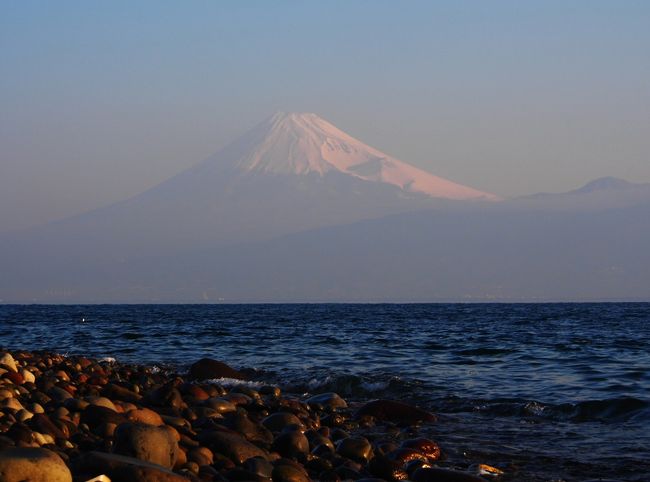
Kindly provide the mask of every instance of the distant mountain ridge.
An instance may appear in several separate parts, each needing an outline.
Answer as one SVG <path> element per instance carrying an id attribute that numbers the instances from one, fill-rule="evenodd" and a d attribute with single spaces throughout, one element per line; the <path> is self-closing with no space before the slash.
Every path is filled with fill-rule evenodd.
<path id="1" fill-rule="evenodd" d="M 112 205 L 37 228 L 0 235 L 0 302 L 64 302 L 339 301 L 543 300 L 650 299 L 650 223 L 650 184 L 637 184 L 606 177 L 566 193 L 536 195 L 496 202 L 496 196 L 440 178 L 386 155 L 349 136 L 314 114 L 276 114 L 204 161 L 137 196 Z"/>

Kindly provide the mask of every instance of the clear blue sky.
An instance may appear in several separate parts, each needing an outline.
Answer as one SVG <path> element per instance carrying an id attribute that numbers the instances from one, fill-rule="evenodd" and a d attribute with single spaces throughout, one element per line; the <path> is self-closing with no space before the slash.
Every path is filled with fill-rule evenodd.
<path id="1" fill-rule="evenodd" d="M 350 134 L 394 156 L 453 180 L 506 196 L 542 191 L 566 191 L 597 177 L 611 175 L 650 183 L 650 1 L 451 1 L 432 2 L 332 1 L 274 1 L 4 2 L 0 9 L 0 230 L 21 227 L 78 212 L 130 196 L 194 164 L 276 110 L 316 112 Z"/>

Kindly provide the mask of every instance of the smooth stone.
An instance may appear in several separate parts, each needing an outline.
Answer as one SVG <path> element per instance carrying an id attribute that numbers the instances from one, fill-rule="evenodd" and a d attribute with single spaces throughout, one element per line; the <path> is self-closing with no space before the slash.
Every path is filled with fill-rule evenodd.
<path id="1" fill-rule="evenodd" d="M 218 397 L 212 397 L 205 402 L 206 406 L 215 410 L 220 413 L 227 413 L 236 411 L 237 409 L 236 405 L 228 400 Z"/>
<path id="2" fill-rule="evenodd" d="M 304 469 L 302 470 L 295 466 L 286 464 L 283 464 L 274 466 L 272 473 L 272 482 L 309 482 L 310 480 Z"/>
<path id="3" fill-rule="evenodd" d="M 23 376 L 19 373 L 10 371 L 2 375 L 2 378 L 9 380 L 15 385 L 22 385 L 25 381 Z"/>
<path id="4" fill-rule="evenodd" d="M 119 414 L 111 409 L 102 406 L 94 405 L 89 405 L 86 409 L 81 412 L 81 421 L 87 424 L 91 429 L 105 423 L 111 423 L 117 425 L 125 422 L 126 418 L 123 414 Z"/>
<path id="5" fill-rule="evenodd" d="M 240 464 L 249 458 L 254 457 L 260 457 L 267 458 L 268 454 L 264 450 L 249 442 L 243 437 L 238 434 L 224 431 L 205 431 L 199 434 L 199 441 L 204 445 L 211 449 L 213 453 L 219 453 L 224 455 L 234 462 Z"/>
<path id="6" fill-rule="evenodd" d="M 70 471 L 60 456 L 49 450 L 42 448 L 8 448 L 0 452 L 0 482 L 72 482 L 72 476 Z"/>
<path id="7" fill-rule="evenodd" d="M 104 395 L 112 400 L 117 400 L 127 402 L 135 403 L 139 402 L 143 397 L 139 394 L 134 392 L 124 387 L 111 383 L 107 384 L 102 392 Z"/>
<path id="8" fill-rule="evenodd" d="M 0 402 L 0 408 L 10 409 L 12 410 L 19 411 L 24 409 L 24 408 L 18 399 L 14 398 L 6 398 Z"/>
<path id="9" fill-rule="evenodd" d="M 295 415 L 291 413 L 287 412 L 277 412 L 268 416 L 262 420 L 262 425 L 273 432 L 277 432 L 282 431 L 285 427 L 290 426 L 297 426 L 304 430 L 305 427 L 301 420 Z"/>
<path id="10" fill-rule="evenodd" d="M 35 383 L 36 379 L 35 375 L 27 369 L 23 369 L 19 372 L 23 378 L 25 383 Z"/>
<path id="11" fill-rule="evenodd" d="M 149 392 L 145 395 L 145 400 L 156 406 L 163 407 L 169 407 L 178 409 L 186 406 L 179 391 L 170 383 Z"/>
<path id="12" fill-rule="evenodd" d="M 11 390 L 6 388 L 2 388 L 1 390 L 0 388 L 0 401 L 5 399 L 8 398 L 13 398 L 14 396 L 14 392 Z"/>
<path id="13" fill-rule="evenodd" d="M 16 372 L 18 371 L 16 363 L 13 357 L 9 352 L 2 354 L 2 356 L 0 356 L 0 364 L 8 369 L 12 372 Z"/>
<path id="14" fill-rule="evenodd" d="M 47 395 L 52 399 L 58 402 L 62 402 L 69 399 L 73 398 L 73 395 L 66 390 L 58 386 L 54 386 L 47 391 Z"/>
<path id="15" fill-rule="evenodd" d="M 48 434 L 55 438 L 61 439 L 65 439 L 67 438 L 61 429 L 54 424 L 47 414 L 35 414 L 31 419 L 29 425 L 37 431 L 44 434 Z"/>
<path id="16" fill-rule="evenodd" d="M 348 437 L 350 438 L 341 439 L 336 445 L 336 452 L 342 456 L 358 462 L 365 462 L 372 458 L 372 447 L 369 441 L 363 437 Z"/>
<path id="17" fill-rule="evenodd" d="M 243 435 L 248 440 L 252 442 L 256 442 L 267 446 L 273 442 L 273 434 L 265 427 L 252 421 L 243 413 L 233 413 L 223 422 L 225 426 Z"/>
<path id="18" fill-rule="evenodd" d="M 366 416 L 371 416 L 378 420 L 391 421 L 391 422 L 413 424 L 420 422 L 433 422 L 437 419 L 433 414 L 411 405 L 401 402 L 389 400 L 374 400 L 360 407 L 355 414 L 356 419 Z"/>
<path id="19" fill-rule="evenodd" d="M 148 462 L 139 459 L 116 454 L 112 454 L 92 451 L 84 454 L 77 460 L 75 473 L 80 473 L 95 476 L 101 474 L 105 474 L 110 478 L 111 482 L 187 482 L 187 478 L 177 474 L 159 465 Z"/>
<path id="20" fill-rule="evenodd" d="M 195 447 L 189 450 L 187 454 L 188 461 L 194 462 L 200 466 L 207 465 L 211 465 L 214 461 L 214 457 L 212 451 L 206 447 Z"/>
<path id="21" fill-rule="evenodd" d="M 329 438 L 318 432 L 314 431 L 309 431 L 305 434 L 309 440 L 310 446 L 313 449 L 320 445 L 324 445 L 330 448 L 333 453 L 335 448 L 333 442 Z"/>
<path id="22" fill-rule="evenodd" d="M 300 459 L 304 458 L 309 451 L 309 442 L 306 436 L 299 431 L 292 431 L 290 432 L 284 432 L 278 435 L 274 440 L 271 448 L 284 457 L 289 458 Z"/>
<path id="23" fill-rule="evenodd" d="M 177 440 L 169 428 L 164 426 L 159 427 L 138 423 L 127 422 L 120 425 L 115 429 L 113 452 L 119 454 L 133 457 L 162 466 L 169 469 L 173 468 L 177 460 L 179 453 L 179 448 Z"/>
<path id="24" fill-rule="evenodd" d="M 347 408 L 347 404 L 345 400 L 336 393 L 330 392 L 316 395 L 306 400 L 306 403 L 311 406 L 311 405 L 322 406 L 327 408 L 331 410 L 342 408 Z"/>
<path id="25" fill-rule="evenodd" d="M 87 401 L 90 405 L 101 406 L 112 410 L 117 412 L 117 408 L 111 400 L 105 397 L 97 396 L 89 396 L 85 397 L 85 401 Z"/>
<path id="26" fill-rule="evenodd" d="M 143 408 L 129 411 L 126 416 L 128 420 L 134 422 L 138 422 L 149 425 L 156 426 L 161 426 L 165 424 L 161 416 L 156 412 L 147 408 Z"/>
<path id="27" fill-rule="evenodd" d="M 191 365 L 189 371 L 189 378 L 192 380 L 201 380 L 225 378 L 229 378 L 242 380 L 246 380 L 247 378 L 244 374 L 222 362 L 208 358 L 203 358 Z"/>
<path id="28" fill-rule="evenodd" d="M 426 456 L 430 461 L 435 461 L 439 459 L 441 455 L 441 450 L 439 446 L 436 442 L 429 439 L 423 438 L 413 439 L 405 440 L 401 445 L 401 447 L 414 449 L 420 452 Z"/>
<path id="29" fill-rule="evenodd" d="M 270 462 L 263 458 L 259 457 L 254 457 L 246 460 L 243 465 L 243 468 L 249 472 L 261 477 L 267 478 L 271 478 L 274 466 Z"/>
<path id="30" fill-rule="evenodd" d="M 411 478 L 412 482 L 485 482 L 485 479 L 466 472 L 457 471 L 446 469 L 428 467 L 430 468 L 418 468 L 413 474 Z"/>

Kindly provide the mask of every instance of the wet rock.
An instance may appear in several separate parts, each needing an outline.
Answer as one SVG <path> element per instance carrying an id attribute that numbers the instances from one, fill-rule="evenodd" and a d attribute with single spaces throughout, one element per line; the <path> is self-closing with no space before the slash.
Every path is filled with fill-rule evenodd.
<path id="1" fill-rule="evenodd" d="M 358 462 L 366 462 L 372 458 L 372 447 L 369 441 L 363 437 L 351 437 L 340 440 L 336 445 L 336 452 L 342 456 Z"/>
<path id="2" fill-rule="evenodd" d="M 273 468 L 272 477 L 273 482 L 309 482 L 310 479 L 304 468 L 292 464 L 284 463 L 280 463 Z"/>
<path id="3" fill-rule="evenodd" d="M 146 393 L 145 400 L 152 405 L 160 407 L 169 407 L 177 409 L 183 408 L 185 404 L 179 391 L 170 383 Z"/>
<path id="4" fill-rule="evenodd" d="M 132 403 L 136 403 L 143 399 L 141 395 L 130 390 L 124 387 L 114 384 L 109 383 L 105 387 L 102 393 L 113 400 L 118 400 Z"/>
<path id="5" fill-rule="evenodd" d="M 109 423 L 117 425 L 126 422 L 126 417 L 108 408 L 96 405 L 89 405 L 81 414 L 81 421 L 89 426 L 91 429 L 97 427 L 102 424 Z"/>
<path id="6" fill-rule="evenodd" d="M 246 380 L 247 378 L 244 374 L 236 370 L 224 363 L 219 361 L 207 358 L 203 358 L 190 366 L 188 377 L 192 380 L 202 380 L 224 378 L 230 378 L 242 380 Z"/>
<path id="7" fill-rule="evenodd" d="M 271 449 L 276 451 L 284 457 L 295 459 L 304 459 L 309 451 L 309 442 L 306 436 L 299 431 L 292 431 L 288 432 L 284 432 L 278 435 L 273 442 Z"/>
<path id="8" fill-rule="evenodd" d="M 267 458 L 267 454 L 264 450 L 249 442 L 243 437 L 236 433 L 221 431 L 205 431 L 199 434 L 199 441 L 204 445 L 211 449 L 214 454 L 219 453 L 224 455 L 234 462 L 239 464 L 251 457 L 260 457 Z"/>
<path id="9" fill-rule="evenodd" d="M 355 414 L 355 418 L 359 419 L 365 416 L 371 416 L 378 420 L 387 421 L 398 423 L 415 424 L 419 422 L 433 422 L 437 419 L 433 414 L 411 405 L 401 402 L 390 400 L 374 400 L 360 407 Z"/>
<path id="10" fill-rule="evenodd" d="M 34 482 L 72 482 L 72 476 L 70 471 L 60 456 L 49 450 L 41 448 L 8 448 L 0 452 L 0 481 L 5 482 L 21 482 L 25 481 Z"/>
<path id="11" fill-rule="evenodd" d="M 169 428 L 164 426 L 159 427 L 138 423 L 127 422 L 118 426 L 114 433 L 115 438 L 113 452 L 119 454 L 134 457 L 138 459 L 153 463 L 170 469 L 174 466 L 179 455 L 179 451 L 178 442 Z"/>
<path id="12" fill-rule="evenodd" d="M 214 460 L 213 453 L 207 447 L 195 447 L 189 450 L 187 454 L 187 459 L 198 464 L 198 466 L 208 465 L 212 464 Z"/>
<path id="13" fill-rule="evenodd" d="M 423 438 L 419 438 L 415 439 L 411 439 L 404 441 L 401 445 L 401 447 L 414 449 L 425 455 L 430 461 L 435 461 L 439 459 L 441 455 L 441 451 L 439 445 L 435 442 L 429 439 Z"/>
<path id="14" fill-rule="evenodd" d="M 220 413 L 227 413 L 237 411 L 237 406 L 228 400 L 218 397 L 212 397 L 205 402 L 206 406 L 215 410 Z"/>
<path id="15" fill-rule="evenodd" d="M 271 478 L 274 466 L 270 462 L 263 458 L 259 457 L 254 457 L 245 461 L 243 465 L 244 469 L 251 473 L 264 478 Z"/>
<path id="16" fill-rule="evenodd" d="M 307 404 L 314 407 L 323 407 L 330 410 L 334 410 L 342 408 L 347 408 L 347 402 L 336 393 L 330 392 L 316 395 L 306 400 Z"/>
<path id="17" fill-rule="evenodd" d="M 279 432 L 290 426 L 294 426 L 301 429 L 305 428 L 301 420 L 293 414 L 288 412 L 278 412 L 273 414 L 272 414 L 262 420 L 262 425 L 273 432 Z"/>
<path id="18" fill-rule="evenodd" d="M 270 445 L 273 441 L 273 434 L 266 428 L 262 425 L 253 422 L 243 413 L 233 413 L 225 420 L 224 425 L 229 428 L 238 432 L 244 436 L 247 440 L 264 445 Z"/>

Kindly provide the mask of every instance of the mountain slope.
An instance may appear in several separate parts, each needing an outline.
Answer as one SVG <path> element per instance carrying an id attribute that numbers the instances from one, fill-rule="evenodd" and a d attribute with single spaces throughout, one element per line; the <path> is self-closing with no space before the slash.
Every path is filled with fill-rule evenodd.
<path id="1" fill-rule="evenodd" d="M 407 192 L 424 194 L 431 197 L 461 200 L 475 199 L 486 200 L 498 200 L 497 196 L 458 184 L 436 176 L 416 167 L 391 157 L 357 140 L 313 113 L 277 113 L 259 125 L 232 146 L 205 161 L 203 165 L 226 165 L 247 172 L 302 175 L 316 173 L 322 176 L 329 172 L 336 171 L 365 180 L 393 185 Z"/>

